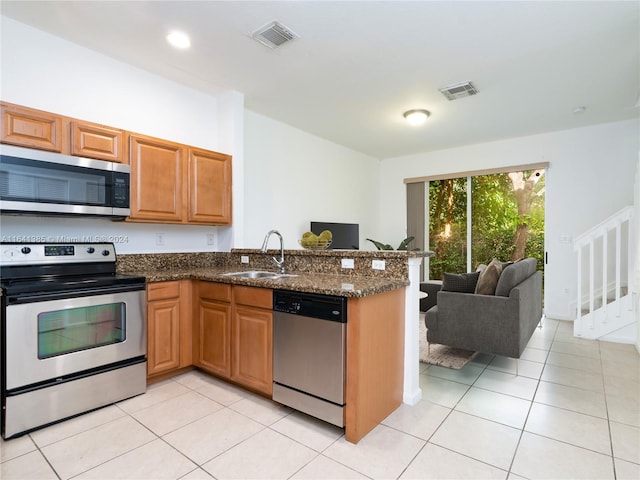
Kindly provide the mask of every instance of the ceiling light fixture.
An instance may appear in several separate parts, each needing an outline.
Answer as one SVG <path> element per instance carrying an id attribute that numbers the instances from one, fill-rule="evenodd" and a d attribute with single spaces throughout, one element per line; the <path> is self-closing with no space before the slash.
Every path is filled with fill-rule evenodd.
<path id="1" fill-rule="evenodd" d="M 179 31 L 171 31 L 166 37 L 167 41 L 173 46 L 180 49 L 185 49 L 190 48 L 191 44 L 189 36 L 183 32 Z"/>
<path id="2" fill-rule="evenodd" d="M 423 109 L 412 109 L 404 112 L 403 116 L 410 124 L 414 126 L 418 126 L 424 123 L 430 115 L 430 111 Z"/>

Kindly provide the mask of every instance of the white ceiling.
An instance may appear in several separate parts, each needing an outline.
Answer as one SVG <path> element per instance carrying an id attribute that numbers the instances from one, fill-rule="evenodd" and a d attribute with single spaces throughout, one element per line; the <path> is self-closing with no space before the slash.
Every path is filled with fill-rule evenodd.
<path id="1" fill-rule="evenodd" d="M 389 158 L 451 147 L 639 117 L 640 108 L 635 107 L 640 85 L 640 2 L 594 1 L 507 1 L 497 2 L 475 1 L 276 1 L 1 1 L 2 14 L 105 54 L 198 89 L 215 93 L 228 88 L 244 93 L 246 108 L 377 158 Z M 301 37 L 272 51 L 249 37 L 251 32 L 276 19 Z M 437 89 L 460 81 L 473 81 L 480 94 L 449 102 Z M 170 29 L 182 29 L 191 35 L 192 49 L 178 52 L 163 40 Z M 401 116 L 405 110 L 424 107 L 433 113 L 423 127 L 409 127 Z M 573 114 L 577 106 L 587 106 L 585 113 Z"/>

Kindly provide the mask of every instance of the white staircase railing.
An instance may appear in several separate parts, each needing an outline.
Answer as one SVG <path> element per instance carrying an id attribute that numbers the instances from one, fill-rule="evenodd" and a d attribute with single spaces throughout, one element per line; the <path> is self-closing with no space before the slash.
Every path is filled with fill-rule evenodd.
<path id="1" fill-rule="evenodd" d="M 574 248 L 578 256 L 577 314 L 574 324 L 574 335 L 582 338 L 597 339 L 609 336 L 610 340 L 634 343 L 635 338 L 626 338 L 629 328 L 635 333 L 635 322 L 632 297 L 630 289 L 633 267 L 632 263 L 634 242 L 633 233 L 634 207 L 629 205 L 574 240 Z"/>

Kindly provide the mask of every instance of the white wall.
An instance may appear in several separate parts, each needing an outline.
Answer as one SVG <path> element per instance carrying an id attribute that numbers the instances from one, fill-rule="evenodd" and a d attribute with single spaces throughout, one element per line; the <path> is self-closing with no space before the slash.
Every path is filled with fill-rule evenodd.
<path id="1" fill-rule="evenodd" d="M 569 235 L 572 239 L 626 205 L 633 204 L 633 181 L 639 148 L 639 121 L 633 120 L 468 146 L 407 157 L 384 160 L 381 165 L 380 178 L 381 201 L 380 206 L 380 223 L 396 234 L 394 242 L 402 239 L 406 231 L 406 217 L 398 213 L 406 211 L 406 192 L 403 180 L 407 178 L 548 161 L 550 165 L 546 179 L 546 249 L 549 255 L 549 262 L 545 267 L 545 313 L 550 318 L 575 319 L 576 277 L 576 258 L 571 244 L 561 243 L 561 236 Z"/>
<path id="2" fill-rule="evenodd" d="M 2 100 L 212 150 L 233 154 L 234 179 L 242 181 L 243 155 L 243 96 L 234 91 L 216 97 L 180 85 L 4 17 L 0 17 L 2 66 L 0 81 Z M 35 217 L 16 218 L 4 215 L 1 219 L 2 238 L 8 241 L 18 236 L 101 238 L 105 236 L 115 239 L 118 253 L 136 253 L 156 251 L 176 252 L 187 251 L 228 250 L 233 242 L 232 229 L 219 227 L 132 224 L 99 219 L 55 219 Z M 217 246 L 206 245 L 206 233 L 217 232 Z M 242 203 L 238 202 L 239 210 L 234 212 L 234 220 L 242 224 Z M 165 246 L 156 245 L 156 233 L 165 233 Z"/>
<path id="3" fill-rule="evenodd" d="M 215 97 L 177 84 L 7 18 L 1 16 L 2 70 L 0 77 L 2 100 L 191 145 L 233 154 L 233 228 L 125 223 L 93 218 L 0 217 L 0 225 L 2 241 L 24 240 L 44 238 L 48 241 L 110 240 L 115 242 L 118 253 L 224 251 L 234 247 L 259 247 L 267 230 L 277 228 L 284 234 L 287 248 L 300 248 L 296 240 L 308 229 L 310 220 L 360 223 L 361 248 L 367 248 L 363 238 L 375 235 L 378 198 L 376 189 L 379 164 L 376 160 L 244 109 L 244 96 L 237 92 L 224 92 Z M 216 232 L 216 246 L 206 245 L 206 233 Z M 156 245 L 156 233 L 162 233 L 165 241 L 163 246 Z"/>
<path id="4" fill-rule="evenodd" d="M 248 248 L 259 248 L 267 232 L 272 229 L 277 229 L 283 234 L 286 249 L 299 249 L 298 239 L 308 230 L 310 221 L 359 223 L 360 249 L 367 250 L 376 249 L 364 240 L 376 233 L 377 219 L 379 162 L 371 157 L 358 153 L 248 110 L 245 119 L 245 210 L 244 241 L 238 245 Z M 269 248 L 275 248 L 278 244 L 272 239 Z"/>

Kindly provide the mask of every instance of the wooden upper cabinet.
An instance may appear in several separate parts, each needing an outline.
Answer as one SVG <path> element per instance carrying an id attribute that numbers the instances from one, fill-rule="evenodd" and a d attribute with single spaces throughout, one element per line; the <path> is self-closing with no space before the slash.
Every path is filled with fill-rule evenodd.
<path id="1" fill-rule="evenodd" d="M 67 117 L 48 112 L 12 104 L 5 102 L 0 103 L 2 125 L 0 142 L 15 145 L 66 154 L 121 163 L 128 163 L 128 156 L 125 140 L 125 134 L 123 130 Z"/>
<path id="2" fill-rule="evenodd" d="M 2 102 L 0 106 L 1 112 L 1 134 L 0 141 L 4 143 L 62 153 L 68 153 L 68 123 L 64 117 L 47 112 Z"/>
<path id="3" fill-rule="evenodd" d="M 189 223 L 220 224 L 231 224 L 231 156 L 209 151 L 193 149 L 188 149 L 188 182 L 189 200 L 187 218 Z"/>
<path id="4" fill-rule="evenodd" d="M 225 225 L 231 225 L 231 156 L 215 152 L 191 148 L 187 146 L 137 134 L 130 134 L 129 149 L 131 169 L 131 221 Z"/>
<path id="5" fill-rule="evenodd" d="M 122 130 L 88 122 L 78 121 L 75 120 L 71 122 L 71 154 L 73 155 L 93 158 L 121 163 L 128 163 L 128 157 L 126 153 L 124 134 Z"/>
<path id="6" fill-rule="evenodd" d="M 127 164 L 131 165 L 130 215 L 127 220 L 142 222 L 220 225 L 232 225 L 232 156 L 192 147 L 119 129 L 0 101 L 0 143 L 4 143 L 65 154 Z"/>
<path id="7" fill-rule="evenodd" d="M 130 136 L 131 190 L 130 220 L 139 221 L 165 221 L 175 223 L 182 223 L 184 217 L 183 178 L 183 158 L 184 150 L 180 144 L 135 134 Z"/>

